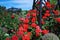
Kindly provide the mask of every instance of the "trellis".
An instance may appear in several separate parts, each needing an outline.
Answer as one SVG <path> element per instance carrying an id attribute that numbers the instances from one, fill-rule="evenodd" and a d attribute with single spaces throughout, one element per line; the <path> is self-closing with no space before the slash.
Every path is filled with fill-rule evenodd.
<path id="1" fill-rule="evenodd" d="M 42 30 L 41 18 L 42 20 L 42 3 L 45 7 L 45 5 L 42 1 L 46 2 L 47 1 L 45 0 L 33 0 L 33 8 L 31 9 L 35 9 L 36 8 L 38 12 L 39 10 L 39 15 L 37 16 L 38 20 L 38 24 Z M 38 8 L 34 5 L 39 1 L 40 3 L 39 8 Z M 49 2 L 51 1 L 47 0 Z"/>
<path id="2" fill-rule="evenodd" d="M 37 16 L 38 20 L 38 24 L 42 30 L 41 18 L 42 20 L 42 3 L 45 7 L 46 6 L 42 1 L 46 2 L 46 1 L 50 2 L 50 0 L 33 0 L 33 5 L 32 9 L 35 9 L 36 8 L 38 12 L 39 10 L 39 15 Z M 58 5 L 60 8 L 60 3 L 59 5 L 60 1 L 60 0 L 58 0 L 56 6 L 53 8 L 55 11 Z M 38 9 L 35 5 L 38 1 L 39 1 L 40 2 L 39 7 Z M 50 14 L 52 12 L 51 9 L 47 9 L 50 10 Z"/>

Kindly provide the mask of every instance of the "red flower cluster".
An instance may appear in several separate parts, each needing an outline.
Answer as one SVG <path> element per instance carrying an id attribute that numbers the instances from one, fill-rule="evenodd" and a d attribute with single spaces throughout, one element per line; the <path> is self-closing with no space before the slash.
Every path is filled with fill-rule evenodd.
<path id="1" fill-rule="evenodd" d="M 58 10 L 53 10 L 53 12 L 57 17 L 59 15 Z"/>
<path id="2" fill-rule="evenodd" d="M 42 34 L 46 34 L 50 31 L 47 30 L 42 30 Z"/>
<path id="3" fill-rule="evenodd" d="M 17 32 L 18 37 L 19 36 L 22 36 L 24 33 L 23 27 L 21 26 L 20 26 Z"/>
<path id="4" fill-rule="evenodd" d="M 32 23 L 31 26 L 34 28 L 36 28 L 37 24 L 36 23 Z"/>
<path id="5" fill-rule="evenodd" d="M 42 19 L 41 24 L 45 24 L 45 23 Z"/>
<path id="6" fill-rule="evenodd" d="M 26 24 L 23 24 L 24 31 L 27 32 L 28 26 L 30 25 Z"/>
<path id="7" fill-rule="evenodd" d="M 59 24 L 60 22 L 60 18 L 55 18 L 55 19 Z"/>
<path id="8" fill-rule="evenodd" d="M 23 21 L 25 19 L 23 18 L 19 18 L 20 21 Z"/>
<path id="9" fill-rule="evenodd" d="M 12 35 L 11 40 L 19 40 L 20 36 L 22 39 L 23 40 L 30 40 L 32 34 L 33 37 L 33 33 L 31 31 L 33 30 L 29 30 L 29 28 L 33 29 L 34 33 L 35 31 L 34 35 L 37 37 L 41 36 L 40 35 L 40 33 L 45 34 L 46 34 L 50 31 L 45 29 L 43 30 L 41 30 L 40 25 L 39 27 L 37 23 L 36 25 L 36 22 L 38 18 L 36 17 L 39 15 L 39 11 L 37 14 L 37 10 L 31 10 L 30 9 L 26 15 L 26 18 L 19 18 L 19 19 L 21 22 L 18 27 L 18 29 L 15 35 Z M 43 12 L 45 10 L 45 13 L 44 12 L 41 13 L 44 13 L 42 16 L 42 20 L 41 23 L 43 26 L 44 28 L 45 24 L 44 26 L 45 22 L 44 18 L 45 19 L 46 19 L 51 16 L 49 8 L 50 9 L 52 10 L 53 7 L 54 9 L 54 4 L 52 5 L 51 6 L 50 2 L 46 2 L 45 4 L 47 8 L 46 10 L 44 5 L 43 7 L 44 9 L 43 8 Z M 53 10 L 53 12 L 55 16 L 58 16 L 59 14 L 57 10 Z M 55 19 L 59 24 L 60 22 L 60 18 L 55 18 Z M 13 20 L 15 17 L 15 15 L 12 14 L 11 17 Z M 39 1 L 35 4 L 40 4 L 40 1 Z M 7 37 L 6 40 L 10 40 L 11 39 Z M 39 5 L 37 5 L 37 9 L 39 8 Z M 45 27 L 48 29 L 48 26 Z M 13 30 L 12 31 L 13 33 Z"/>
<path id="10" fill-rule="evenodd" d="M 49 8 L 51 8 L 51 6 L 50 2 L 46 2 L 46 6 Z"/>
<path id="11" fill-rule="evenodd" d="M 37 37 L 41 35 L 40 34 L 42 31 L 39 26 L 36 26 L 36 31 L 35 29 L 36 35 Z"/>
<path id="12" fill-rule="evenodd" d="M 30 38 L 31 32 L 28 32 L 28 33 L 22 36 L 22 40 L 30 40 Z"/>
<path id="13" fill-rule="evenodd" d="M 27 18 L 24 18 L 26 19 L 22 21 L 25 23 L 29 23 L 29 19 Z"/>
<path id="14" fill-rule="evenodd" d="M 46 14 L 45 12 L 44 16 L 49 17 L 50 15 L 50 14 L 49 10 L 46 10 Z"/>
<path id="15" fill-rule="evenodd" d="M 34 16 L 31 20 L 32 23 L 35 23 L 36 22 L 36 18 Z"/>
<path id="16" fill-rule="evenodd" d="M 26 18 L 19 18 L 20 21 L 22 21 L 22 23 L 20 23 L 18 29 L 16 33 L 18 35 L 13 35 L 11 40 L 19 40 L 19 37 L 22 37 L 22 40 L 30 40 L 30 38 L 31 34 L 33 33 L 28 31 L 29 27 L 31 27 L 35 29 L 36 30 L 34 30 L 36 34 L 35 33 L 36 37 L 40 36 L 40 32 L 41 33 L 45 34 L 49 32 L 46 30 L 41 30 L 39 26 L 36 24 L 37 19 L 36 15 L 37 16 L 36 12 L 38 11 L 34 10 L 30 10 L 26 16 Z M 47 10 L 44 16 L 47 17 L 51 16 L 50 15 L 48 10 Z M 44 20 L 43 22 L 42 20 L 42 24 L 45 24 Z M 9 40 L 9 38 L 6 38 L 6 40 Z M 14 18 L 14 16 L 11 17 Z M 28 19 L 28 17 L 29 17 L 29 18 Z M 30 23 L 32 24 L 29 24 Z"/>
<path id="17" fill-rule="evenodd" d="M 15 35 L 13 35 L 12 38 L 12 40 L 18 40 L 18 37 Z"/>
<path id="18" fill-rule="evenodd" d="M 46 11 L 42 17 L 44 19 L 48 19 L 46 18 L 50 16 L 50 14 L 49 10 L 46 10 Z"/>

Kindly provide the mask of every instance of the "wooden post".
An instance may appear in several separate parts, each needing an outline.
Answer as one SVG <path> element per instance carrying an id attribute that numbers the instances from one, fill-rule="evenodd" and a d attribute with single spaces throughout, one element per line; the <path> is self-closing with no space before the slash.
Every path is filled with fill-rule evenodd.
<path id="1" fill-rule="evenodd" d="M 33 5 L 32 9 L 35 9 L 35 0 L 33 0 Z"/>
<path id="2" fill-rule="evenodd" d="M 39 11 L 39 25 L 42 30 L 41 18 L 42 20 L 42 0 L 40 0 L 40 4 Z"/>

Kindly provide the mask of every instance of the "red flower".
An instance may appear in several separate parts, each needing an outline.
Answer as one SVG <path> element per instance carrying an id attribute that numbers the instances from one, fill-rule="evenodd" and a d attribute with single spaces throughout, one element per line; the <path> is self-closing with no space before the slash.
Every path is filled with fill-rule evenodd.
<path id="1" fill-rule="evenodd" d="M 27 32 L 27 29 L 24 29 L 24 32 Z"/>
<path id="2" fill-rule="evenodd" d="M 46 2 L 46 6 L 49 8 L 51 8 L 51 6 L 50 2 Z"/>
<path id="3" fill-rule="evenodd" d="M 32 13 L 32 16 L 35 17 L 36 17 L 36 13 Z"/>
<path id="4" fill-rule="evenodd" d="M 24 32 L 28 32 L 27 31 L 29 25 L 27 24 L 23 24 Z"/>
<path id="5" fill-rule="evenodd" d="M 32 10 L 33 13 L 36 13 L 38 11 L 36 10 Z"/>
<path id="6" fill-rule="evenodd" d="M 29 23 L 29 19 L 27 18 L 24 18 L 26 19 L 22 22 L 26 23 Z"/>
<path id="7" fill-rule="evenodd" d="M 36 13 L 38 11 L 36 10 L 30 10 L 27 12 L 32 13 Z"/>
<path id="8" fill-rule="evenodd" d="M 17 35 L 19 36 L 23 36 L 24 32 L 22 31 L 17 31 Z"/>
<path id="9" fill-rule="evenodd" d="M 30 36 L 27 34 L 25 34 L 22 38 L 22 40 L 30 40 Z"/>
<path id="10" fill-rule="evenodd" d="M 23 31 L 23 27 L 21 25 L 19 28 L 19 31 Z"/>
<path id="11" fill-rule="evenodd" d="M 42 32 L 40 28 L 38 27 L 40 26 L 36 26 L 36 31 L 35 29 L 36 35 L 37 36 L 41 35 L 40 34 L 40 32 Z"/>
<path id="12" fill-rule="evenodd" d="M 13 20 L 15 16 L 12 14 L 11 17 Z"/>
<path id="13" fill-rule="evenodd" d="M 23 28 L 26 29 L 28 29 L 29 24 L 28 26 L 28 24 L 23 24 Z"/>
<path id="14" fill-rule="evenodd" d="M 11 39 L 7 37 L 6 40 L 10 40 Z"/>
<path id="15" fill-rule="evenodd" d="M 49 10 L 45 10 L 47 11 L 45 12 L 44 16 L 49 17 L 50 15 Z"/>
<path id="16" fill-rule="evenodd" d="M 33 23 L 30 25 L 34 28 L 36 28 L 37 24 Z"/>
<path id="17" fill-rule="evenodd" d="M 36 31 L 36 36 L 40 36 L 41 31 L 42 32 L 40 28 L 36 28 L 35 33 Z"/>
<path id="18" fill-rule="evenodd" d="M 36 29 L 40 29 L 40 26 L 36 26 Z"/>
<path id="19" fill-rule="evenodd" d="M 58 10 L 53 10 L 54 14 L 57 15 L 58 15 Z"/>
<path id="20" fill-rule="evenodd" d="M 17 31 L 17 35 L 22 36 L 24 34 L 23 29 L 24 31 L 23 27 L 19 27 L 19 30 Z"/>
<path id="21" fill-rule="evenodd" d="M 30 36 L 31 36 L 31 32 L 26 33 Z"/>
<path id="22" fill-rule="evenodd" d="M 60 23 L 60 18 L 56 18 L 55 20 L 59 23 Z"/>
<path id="23" fill-rule="evenodd" d="M 45 13 L 44 16 L 49 17 L 50 15 L 50 13 Z"/>
<path id="24" fill-rule="evenodd" d="M 22 31 L 17 31 L 17 35 L 19 36 L 23 36 L 24 32 Z"/>
<path id="25" fill-rule="evenodd" d="M 46 34 L 50 31 L 47 30 L 42 30 L 42 34 Z"/>
<path id="26" fill-rule="evenodd" d="M 43 19 L 47 19 L 47 17 L 46 16 L 42 16 Z"/>
<path id="27" fill-rule="evenodd" d="M 31 21 L 33 22 L 31 23 L 35 23 L 36 22 L 36 18 L 34 16 Z"/>
<path id="28" fill-rule="evenodd" d="M 40 23 L 44 24 L 46 23 L 42 20 L 42 22 Z"/>
<path id="29" fill-rule="evenodd" d="M 49 13 L 51 11 L 47 10 L 46 9 L 46 13 Z"/>
<path id="30" fill-rule="evenodd" d="M 12 40 L 18 40 L 18 37 L 15 35 L 13 35 L 12 38 Z"/>
<path id="31" fill-rule="evenodd" d="M 23 21 L 25 19 L 23 18 L 19 18 L 20 21 Z"/>
<path id="32" fill-rule="evenodd" d="M 40 29 L 36 29 L 35 32 L 36 32 L 36 36 L 40 36 Z"/>

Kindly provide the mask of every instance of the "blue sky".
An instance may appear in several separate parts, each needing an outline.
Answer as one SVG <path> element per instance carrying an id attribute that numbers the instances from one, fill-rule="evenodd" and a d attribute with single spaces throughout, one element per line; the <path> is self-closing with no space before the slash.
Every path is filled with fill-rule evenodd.
<path id="1" fill-rule="evenodd" d="M 5 6 L 6 6 L 6 8 L 14 7 L 18 8 L 22 8 L 24 10 L 28 10 L 32 9 L 33 1 L 34 0 L 0 0 L 0 5 Z"/>

